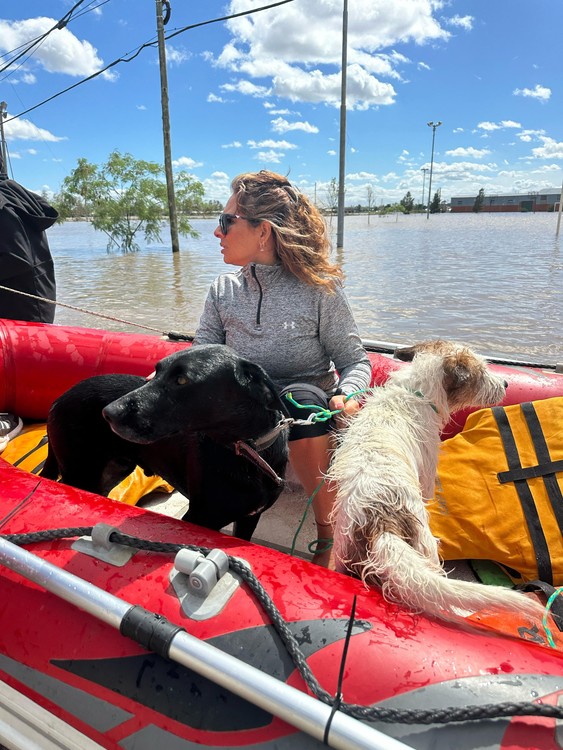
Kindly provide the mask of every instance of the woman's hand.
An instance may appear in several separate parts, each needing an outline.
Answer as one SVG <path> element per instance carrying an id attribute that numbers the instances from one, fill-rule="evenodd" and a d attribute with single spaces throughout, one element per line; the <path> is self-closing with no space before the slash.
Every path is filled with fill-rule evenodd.
<path id="1" fill-rule="evenodd" d="M 340 428 L 346 426 L 347 418 L 351 417 L 358 412 L 360 405 L 358 401 L 354 398 L 348 398 L 341 394 L 339 394 L 332 397 L 329 402 L 329 407 L 331 411 L 341 410 L 339 414 L 335 415 L 336 426 Z"/>

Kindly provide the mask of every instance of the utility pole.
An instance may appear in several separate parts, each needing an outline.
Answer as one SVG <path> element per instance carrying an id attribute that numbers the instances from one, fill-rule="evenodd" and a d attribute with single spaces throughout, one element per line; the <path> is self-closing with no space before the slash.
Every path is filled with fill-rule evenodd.
<path id="1" fill-rule="evenodd" d="M 441 120 L 434 123 L 435 122 L 431 121 L 426 124 L 432 128 L 432 142 L 431 159 L 429 181 L 429 187 L 427 209 L 427 219 L 429 219 L 431 196 L 431 192 L 433 169 L 435 136 L 436 128 L 442 124 Z"/>
<path id="2" fill-rule="evenodd" d="M 161 102 L 163 133 L 164 159 L 167 190 L 172 249 L 174 253 L 179 252 L 179 246 L 178 227 L 172 166 L 171 153 L 170 126 L 168 98 L 168 91 L 165 44 L 164 34 L 163 5 L 166 6 L 168 20 L 170 13 L 170 5 L 169 0 L 156 0 L 157 35 L 158 43 L 161 90 Z"/>
<path id="3" fill-rule="evenodd" d="M 7 116 L 7 103 L 3 100 L 0 104 L 0 149 L 1 147 L 0 156 L 0 179 L 6 179 L 8 175 L 7 148 L 4 132 L 4 120 Z"/>
<path id="4" fill-rule="evenodd" d="M 345 159 L 346 137 L 346 112 L 347 80 L 347 40 L 348 18 L 348 0 L 344 0 L 343 5 L 342 40 L 341 86 L 340 121 L 340 138 L 339 171 L 338 196 L 337 229 L 337 249 L 343 248 L 344 222 L 345 186 Z"/>

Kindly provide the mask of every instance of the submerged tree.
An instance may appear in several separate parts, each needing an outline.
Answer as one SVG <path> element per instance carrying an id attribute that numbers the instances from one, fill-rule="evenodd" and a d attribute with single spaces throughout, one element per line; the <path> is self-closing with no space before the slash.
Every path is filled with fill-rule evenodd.
<path id="1" fill-rule="evenodd" d="M 481 188 L 478 194 L 475 199 L 473 207 L 473 212 L 480 212 L 484 203 L 485 196 L 485 192 L 483 188 Z"/>
<path id="2" fill-rule="evenodd" d="M 110 154 L 106 163 L 101 166 L 93 165 L 83 158 L 79 159 L 77 167 L 63 181 L 61 192 L 56 196 L 54 203 L 63 221 L 77 215 L 90 221 L 94 227 L 108 236 L 108 250 L 114 245 L 127 252 L 138 250 L 136 235 L 142 231 L 146 242 L 161 242 L 160 232 L 168 216 L 166 183 L 161 179 L 163 170 L 158 163 L 135 159 L 129 154 L 122 154 L 116 150 Z M 178 202 L 182 208 L 202 200 L 204 187 L 196 179 L 181 173 L 177 178 L 179 186 Z M 185 236 L 197 236 L 182 209 L 178 222 L 178 232 Z"/>
<path id="3" fill-rule="evenodd" d="M 439 213 L 441 209 L 441 202 L 440 191 L 437 191 L 434 196 L 430 204 L 429 209 L 430 213 L 434 214 L 435 213 Z"/>
<path id="4" fill-rule="evenodd" d="M 414 200 L 409 190 L 399 203 L 403 206 L 405 215 L 412 212 L 414 205 Z"/>

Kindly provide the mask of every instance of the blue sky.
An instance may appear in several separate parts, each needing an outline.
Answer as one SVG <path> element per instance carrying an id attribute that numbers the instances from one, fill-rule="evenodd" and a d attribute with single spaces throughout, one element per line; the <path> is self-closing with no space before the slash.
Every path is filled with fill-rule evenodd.
<path id="1" fill-rule="evenodd" d="M 447 201 L 451 196 L 502 193 L 561 188 L 563 173 L 563 99 L 560 50 L 563 25 L 563 3 L 542 0 L 349 0 L 346 174 L 346 203 L 366 203 L 370 187 L 375 205 L 399 200 L 409 191 L 419 202 L 431 155 L 432 131 L 427 122 L 443 122 L 436 130 L 433 185 Z M 285 174 L 320 203 L 326 201 L 327 187 L 338 172 L 342 0 L 293 0 L 279 7 L 177 33 L 167 44 L 172 153 L 175 168 L 188 170 L 204 183 L 207 199 L 227 200 L 230 180 L 240 172 L 268 168 Z M 66 27 L 51 33 L 33 50 L 14 60 L 35 39 L 50 29 L 76 5 L 76 0 L 25 0 L 3 4 L 0 13 L 0 99 L 8 102 L 5 130 L 10 160 L 10 175 L 32 190 L 56 191 L 81 156 L 100 165 L 114 148 L 140 158 L 163 163 L 158 57 L 156 47 L 145 48 L 131 62 L 114 65 L 97 77 L 24 114 L 27 110 L 156 39 L 155 0 L 86 0 L 75 9 Z M 166 35 L 174 34 L 184 27 L 269 4 L 252 0 L 172 0 Z"/>

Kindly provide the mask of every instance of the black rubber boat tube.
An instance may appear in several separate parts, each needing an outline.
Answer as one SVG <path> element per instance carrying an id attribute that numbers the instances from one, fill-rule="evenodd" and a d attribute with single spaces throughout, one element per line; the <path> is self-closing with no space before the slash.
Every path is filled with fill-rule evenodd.
<path id="1" fill-rule="evenodd" d="M 164 618 L 127 602 L 23 549 L 0 537 L 0 564 L 30 580 L 75 606 L 164 656 L 196 672 L 322 742 L 326 725 L 332 713 L 332 707 L 198 639 Z M 408 746 L 337 710 L 332 719 L 327 745 L 338 750 L 408 750 Z"/>

